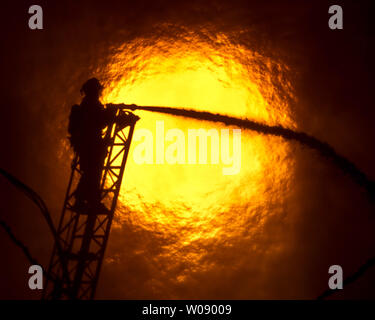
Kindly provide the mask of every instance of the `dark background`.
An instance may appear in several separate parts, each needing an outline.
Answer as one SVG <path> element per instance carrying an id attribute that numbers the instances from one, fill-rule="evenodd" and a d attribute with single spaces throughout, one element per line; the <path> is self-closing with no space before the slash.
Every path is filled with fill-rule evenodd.
<path id="1" fill-rule="evenodd" d="M 79 97 L 78 90 L 83 81 L 92 75 L 96 64 L 105 63 L 97 57 L 105 56 L 106 47 L 123 36 L 124 41 L 152 33 L 154 27 L 163 22 L 183 25 L 192 30 L 208 24 L 217 25 L 217 30 L 225 33 L 247 28 L 252 32 L 241 40 L 245 43 L 254 35 L 256 42 L 247 44 L 270 57 L 278 57 L 298 72 L 298 82 L 293 84 L 299 103 L 293 104 L 293 114 L 302 130 L 332 145 L 338 152 L 352 161 L 374 181 L 375 177 L 374 78 L 374 1 L 233 1 L 74 1 L 2 2 L 1 19 L 1 97 L 2 101 L 1 132 L 1 167 L 18 177 L 41 195 L 57 218 L 65 191 L 68 163 L 62 163 L 59 156 L 61 141 L 66 135 L 67 116 L 71 105 Z M 374 226 L 374 212 L 360 188 L 338 170 L 296 147 L 297 163 L 294 200 L 298 213 L 293 230 L 296 240 L 296 247 L 290 259 L 291 267 L 278 278 L 281 283 L 271 283 L 262 295 L 255 292 L 238 295 L 235 286 L 224 286 L 215 293 L 196 294 L 198 298 L 314 298 L 327 287 L 327 263 L 342 265 L 346 275 L 354 271 L 369 257 L 375 255 Z M 27 244 L 34 256 L 46 265 L 52 246 L 52 238 L 36 207 L 6 181 L 0 178 L 1 198 L 0 215 Z M 38 294 L 27 289 L 28 260 L 0 229 L 0 299 L 38 298 Z M 370 272 L 359 281 L 335 297 L 339 298 L 374 298 L 375 272 Z M 31 31 L 28 27 L 28 7 L 33 4 L 41 4 L 44 14 L 44 30 Z M 332 31 L 328 27 L 328 7 L 333 4 L 342 5 L 344 13 L 344 29 Z M 146 292 L 123 296 L 103 283 L 98 290 L 99 298 L 158 298 Z M 104 271 L 103 278 L 109 281 L 116 279 Z"/>

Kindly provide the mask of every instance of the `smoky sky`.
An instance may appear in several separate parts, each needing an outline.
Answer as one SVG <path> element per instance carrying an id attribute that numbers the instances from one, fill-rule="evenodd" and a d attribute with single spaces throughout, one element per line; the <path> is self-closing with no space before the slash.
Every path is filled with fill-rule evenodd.
<path id="1" fill-rule="evenodd" d="M 31 31 L 28 27 L 28 7 L 34 3 L 26 1 L 6 1 L 2 6 L 1 30 L 2 34 L 1 67 L 2 108 L 1 143 L 2 149 L 1 166 L 39 193 L 48 206 L 55 222 L 59 217 L 69 174 L 71 156 L 66 139 L 67 121 L 71 105 L 80 101 L 79 89 L 83 82 L 94 75 L 107 61 L 110 48 L 157 32 L 178 33 L 179 27 L 197 32 L 204 28 L 228 35 L 229 39 L 265 56 L 289 65 L 296 99 L 289 105 L 299 130 L 333 146 L 337 153 L 347 158 L 371 179 L 375 181 L 374 120 L 374 26 L 371 15 L 375 6 L 369 1 L 184 1 L 39 1 L 44 13 L 44 30 Z M 162 261 L 157 264 L 152 261 L 166 243 L 146 230 L 136 229 L 127 224 L 112 230 L 107 251 L 108 257 L 116 257 L 117 264 L 104 264 L 96 298 L 109 299 L 167 298 L 287 299 L 313 299 L 327 288 L 329 265 L 340 264 L 347 276 L 375 254 L 373 235 L 375 213 L 364 191 L 330 162 L 325 161 L 313 151 L 291 142 L 290 146 L 295 162 L 291 191 L 283 208 L 273 208 L 278 214 L 264 226 L 264 234 L 256 245 L 260 247 L 274 246 L 281 240 L 285 247 L 283 255 L 272 258 L 246 250 L 247 240 L 239 240 L 236 251 L 224 250 L 219 254 L 210 250 L 216 243 L 207 244 L 204 262 L 216 264 L 216 271 L 208 273 L 192 273 L 183 284 L 175 283 L 170 275 L 179 272 Z M 0 183 L 2 197 L 0 214 L 43 265 L 47 265 L 53 242 L 47 226 L 37 208 L 2 178 Z M 37 299 L 40 295 L 27 289 L 29 263 L 4 232 L 0 232 L 0 299 Z M 334 297 L 339 298 L 374 298 L 375 272 L 369 271 L 363 278 Z M 328 7 L 333 4 L 341 4 L 344 11 L 344 30 L 328 29 Z M 240 215 L 244 207 L 234 207 L 233 211 Z M 135 254 L 142 249 L 147 255 Z"/>

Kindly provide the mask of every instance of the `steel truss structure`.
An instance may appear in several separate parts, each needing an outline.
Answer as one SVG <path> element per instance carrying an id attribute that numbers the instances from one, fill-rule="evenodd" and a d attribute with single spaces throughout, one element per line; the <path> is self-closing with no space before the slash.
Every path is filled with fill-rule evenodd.
<path id="1" fill-rule="evenodd" d="M 89 210 L 85 211 L 75 208 L 74 192 L 81 176 L 77 155 L 72 162 L 72 170 L 57 232 L 57 240 L 61 247 L 55 244 L 49 266 L 48 273 L 52 281 L 48 279 L 43 294 L 43 299 L 93 299 L 94 297 L 107 243 L 120 189 L 126 163 L 135 126 L 135 122 L 123 129 L 116 124 L 109 126 L 106 131 L 105 138 L 108 142 L 108 153 L 104 163 L 101 180 L 101 195 L 102 203 L 110 210 Z M 117 115 L 121 115 L 122 111 L 118 110 Z"/>

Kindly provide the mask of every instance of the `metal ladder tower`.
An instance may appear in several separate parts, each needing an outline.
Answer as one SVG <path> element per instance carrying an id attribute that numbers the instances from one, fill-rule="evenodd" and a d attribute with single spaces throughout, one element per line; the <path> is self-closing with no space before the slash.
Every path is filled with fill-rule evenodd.
<path id="1" fill-rule="evenodd" d="M 102 202 L 108 208 L 110 212 L 79 212 L 74 206 L 74 192 L 81 176 L 77 155 L 72 162 L 72 170 L 57 232 L 57 236 L 49 266 L 48 273 L 53 280 L 48 279 L 43 293 L 43 299 L 93 299 L 95 293 L 113 218 L 133 134 L 135 122 L 124 128 L 120 128 L 116 123 L 108 126 L 105 135 L 109 142 L 107 155 L 102 172 L 101 185 L 101 196 Z M 117 109 L 117 116 L 121 115 L 122 111 Z"/>

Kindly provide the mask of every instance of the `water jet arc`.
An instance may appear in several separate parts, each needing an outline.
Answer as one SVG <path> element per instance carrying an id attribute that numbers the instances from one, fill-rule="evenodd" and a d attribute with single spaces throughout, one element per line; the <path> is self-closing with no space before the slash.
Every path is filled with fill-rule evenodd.
<path id="1" fill-rule="evenodd" d="M 332 146 L 314 137 L 303 132 L 298 132 L 291 129 L 285 128 L 279 125 L 275 126 L 271 126 L 248 119 L 244 119 L 203 111 L 199 111 L 183 108 L 152 106 L 139 106 L 134 104 L 130 105 L 124 104 L 106 104 L 110 108 L 117 108 L 127 110 L 139 110 L 167 114 L 187 118 L 212 122 L 219 122 L 229 126 L 236 126 L 240 128 L 254 131 L 262 134 L 282 137 L 286 140 L 299 142 L 300 144 L 316 151 L 323 157 L 331 161 L 337 167 L 341 169 L 344 173 L 352 178 L 355 182 L 366 190 L 371 202 L 375 204 L 375 182 L 373 181 L 353 163 L 345 157 L 338 154 Z"/>

